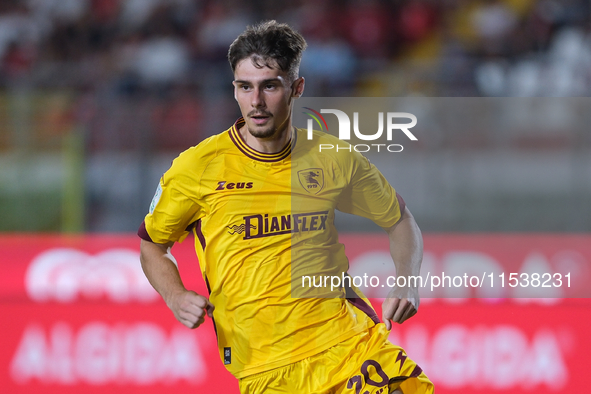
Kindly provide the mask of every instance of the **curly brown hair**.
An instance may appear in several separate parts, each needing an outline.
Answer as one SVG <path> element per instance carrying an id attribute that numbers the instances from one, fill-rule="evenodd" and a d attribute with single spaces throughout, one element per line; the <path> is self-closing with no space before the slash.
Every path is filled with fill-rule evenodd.
<path id="1" fill-rule="evenodd" d="M 238 36 L 230 46 L 228 53 L 228 57 L 233 73 L 238 63 L 243 59 L 250 58 L 255 66 L 260 68 L 265 67 L 273 68 L 277 67 L 282 71 L 287 72 L 291 82 L 298 78 L 299 68 L 303 52 L 307 46 L 305 39 L 296 31 L 286 24 L 276 22 L 275 20 L 268 20 L 247 28 L 242 34 Z"/>

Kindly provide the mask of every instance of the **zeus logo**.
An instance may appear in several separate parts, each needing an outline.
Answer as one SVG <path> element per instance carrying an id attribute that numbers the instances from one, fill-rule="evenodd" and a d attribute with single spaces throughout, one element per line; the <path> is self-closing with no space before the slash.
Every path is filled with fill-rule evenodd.
<path id="1" fill-rule="evenodd" d="M 253 186 L 253 182 L 243 183 L 245 182 L 231 183 L 227 183 L 227 181 L 220 181 L 219 183 L 218 181 L 218 186 L 215 190 L 223 190 L 244 189 L 251 189 Z"/>
<path id="2" fill-rule="evenodd" d="M 386 116 L 387 120 L 386 132 L 388 141 L 392 141 L 392 135 L 394 130 L 401 130 L 410 140 L 417 141 L 417 138 L 408 130 L 417 124 L 417 120 L 416 116 L 410 113 L 398 112 L 388 112 Z M 305 113 L 312 117 L 323 131 L 323 126 L 318 118 L 319 117 L 328 131 L 327 123 L 321 113 L 330 113 L 336 115 L 339 125 L 339 139 L 344 140 L 351 140 L 351 122 L 349 117 L 345 112 L 335 109 L 321 109 L 320 113 L 310 108 L 304 107 L 315 114 Z M 354 111 L 353 129 L 355 136 L 361 140 L 368 141 L 372 141 L 376 140 L 382 136 L 384 128 L 384 112 L 378 112 L 378 130 L 376 133 L 369 135 L 362 134 L 359 129 L 359 113 Z M 308 119 L 307 126 L 308 132 L 307 136 L 310 141 L 312 137 L 313 124 L 312 119 Z M 394 123 L 393 120 L 397 118 L 405 118 L 410 120 L 410 123 Z"/>

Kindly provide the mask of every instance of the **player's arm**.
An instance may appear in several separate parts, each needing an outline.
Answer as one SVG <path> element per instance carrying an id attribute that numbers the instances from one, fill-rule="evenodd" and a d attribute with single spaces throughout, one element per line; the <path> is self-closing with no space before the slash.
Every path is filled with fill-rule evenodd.
<path id="1" fill-rule="evenodd" d="M 420 267 L 422 262 L 423 252 L 423 242 L 421 232 L 410 211 L 405 207 L 400 220 L 393 226 L 385 229 L 389 238 L 389 242 L 390 252 L 396 268 L 396 272 L 397 276 L 403 276 L 407 278 L 411 276 L 416 276 L 420 275 Z M 389 330 L 392 326 L 391 321 L 401 323 L 413 316 L 417 313 L 419 302 L 419 295 L 417 287 L 393 287 L 382 305 L 382 319 Z"/>
<path id="2" fill-rule="evenodd" d="M 168 307 L 170 308 L 177 320 L 189 328 L 195 328 L 203 323 L 206 314 L 212 318 L 214 307 L 207 298 L 194 292 L 185 288 L 181 279 L 176 262 L 170 251 L 172 247 L 173 243 L 163 244 L 158 244 L 148 241 L 142 239 L 140 249 L 140 259 L 143 270 L 149 281 L 154 288 L 163 298 Z"/>

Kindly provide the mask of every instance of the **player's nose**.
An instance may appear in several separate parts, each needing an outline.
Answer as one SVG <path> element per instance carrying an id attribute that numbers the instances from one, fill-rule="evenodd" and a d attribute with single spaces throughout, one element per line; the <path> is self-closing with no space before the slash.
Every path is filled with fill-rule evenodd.
<path id="1" fill-rule="evenodd" d="M 260 88 L 255 88 L 255 90 L 252 95 L 251 98 L 251 104 L 253 108 L 257 108 L 264 107 L 265 103 L 262 90 L 258 89 Z"/>

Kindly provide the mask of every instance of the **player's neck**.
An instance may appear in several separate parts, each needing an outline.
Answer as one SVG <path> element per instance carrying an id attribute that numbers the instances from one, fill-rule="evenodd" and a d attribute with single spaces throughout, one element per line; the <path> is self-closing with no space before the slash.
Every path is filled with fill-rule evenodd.
<path id="1" fill-rule="evenodd" d="M 255 150 L 265 153 L 276 153 L 281 151 L 289 142 L 292 136 L 292 130 L 291 121 L 288 121 L 286 125 L 282 127 L 272 136 L 268 138 L 259 138 L 252 135 L 248 130 L 246 125 L 240 128 L 239 132 L 248 146 Z"/>

